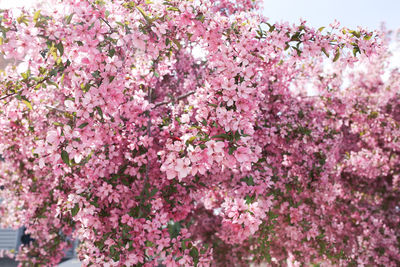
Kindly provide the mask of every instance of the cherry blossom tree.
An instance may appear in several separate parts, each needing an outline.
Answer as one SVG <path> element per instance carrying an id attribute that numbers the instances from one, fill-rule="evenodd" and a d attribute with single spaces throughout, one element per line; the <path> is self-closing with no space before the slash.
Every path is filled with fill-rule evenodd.
<path id="1" fill-rule="evenodd" d="M 7 9 L 0 12 L 0 52 L 11 62 L 0 75 L 0 153 L 4 159 L 0 164 L 1 205 L 0 220 L 3 226 L 25 227 L 35 241 L 20 248 L 17 258 L 23 266 L 54 266 L 60 261 L 72 237 L 80 240 L 78 255 L 84 266 L 246 266 L 252 263 L 283 265 L 398 266 L 400 262 L 400 210 L 399 206 L 400 146 L 400 75 L 398 70 L 388 70 L 388 41 L 384 34 L 359 29 L 352 30 L 333 24 L 326 28 L 314 29 L 301 22 L 297 25 L 270 23 L 259 13 L 260 1 L 207 0 L 97 1 L 64 0 L 51 2 L 50 8 L 16 12 Z"/>

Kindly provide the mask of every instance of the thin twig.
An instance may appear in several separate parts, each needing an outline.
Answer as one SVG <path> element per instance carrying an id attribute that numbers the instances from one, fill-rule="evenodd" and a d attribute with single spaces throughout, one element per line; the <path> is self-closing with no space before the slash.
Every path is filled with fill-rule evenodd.
<path id="1" fill-rule="evenodd" d="M 15 92 L 11 94 L 6 95 L 2 97 L 0 97 L 0 100 L 2 100 L 14 95 L 15 95 L 23 91 L 24 90 L 20 90 L 17 92 Z M 49 80 L 50 77 L 47 77 L 42 80 L 36 83 L 34 86 L 36 86 L 44 82 Z M 28 86 L 29 89 L 32 86 Z"/>
<path id="2" fill-rule="evenodd" d="M 11 93 L 13 94 L 9 94 L 2 97 L 0 99 L 1 100 L 5 99 L 16 94 L 17 93 Z"/>
<path id="3" fill-rule="evenodd" d="M 189 96 L 194 94 L 197 91 L 191 91 L 187 93 L 178 97 L 175 99 L 172 100 L 178 101 L 183 99 Z M 164 105 L 171 103 L 173 101 L 162 101 L 164 102 L 160 102 L 155 105 L 154 108 Z"/>
<path id="4" fill-rule="evenodd" d="M 100 18 L 105 24 L 106 22 L 106 24 L 111 30 L 111 32 L 115 32 L 114 28 L 112 27 L 108 21 L 101 17 Z"/>
<path id="5" fill-rule="evenodd" d="M 45 107 L 49 109 L 51 109 L 59 112 L 66 113 L 67 111 L 51 106 L 47 105 Z"/>

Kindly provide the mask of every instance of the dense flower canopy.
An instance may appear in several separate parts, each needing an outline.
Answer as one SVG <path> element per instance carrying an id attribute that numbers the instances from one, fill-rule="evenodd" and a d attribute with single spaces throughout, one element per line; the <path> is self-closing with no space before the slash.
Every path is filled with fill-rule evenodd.
<path id="1" fill-rule="evenodd" d="M 259 1 L 200 0 L 98 1 L 63 0 L 43 10 L 15 12 L 6 9 L 0 12 L 0 52 L 11 62 L 0 75 L 0 153 L 4 159 L 0 164 L 0 199 L 0 222 L 4 226 L 25 226 L 35 241 L 21 248 L 17 257 L 22 264 L 52 266 L 59 262 L 70 243 L 68 236 L 80 239 L 78 254 L 84 266 L 155 266 L 160 263 L 169 266 L 246 266 L 251 262 L 275 265 L 312 264 L 354 266 L 370 265 L 395 266 L 400 264 L 400 210 L 399 205 L 400 147 L 400 75 L 398 70 L 387 71 L 387 39 L 376 32 L 340 28 L 333 24 L 326 28 L 314 29 L 305 25 L 271 24 L 258 13 Z"/>

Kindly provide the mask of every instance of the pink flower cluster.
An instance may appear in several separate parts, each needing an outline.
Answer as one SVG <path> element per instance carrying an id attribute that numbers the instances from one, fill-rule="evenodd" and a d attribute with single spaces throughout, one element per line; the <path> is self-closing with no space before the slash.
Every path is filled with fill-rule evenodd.
<path id="1" fill-rule="evenodd" d="M 214 0 L 183 1 L 175 0 L 95 1 L 51 0 L 52 9 L 26 11 L 0 10 L 0 53 L 11 62 L 0 74 L 0 153 L 4 161 L 0 161 L 0 226 L 25 227 L 35 241 L 20 248 L 16 259 L 27 266 L 55 266 L 62 258 L 71 236 L 80 240 L 78 255 L 84 266 L 248 266 L 254 262 L 273 265 L 400 266 L 400 212 L 399 176 L 400 172 L 400 74 L 397 69 L 387 70 L 388 38 L 382 33 L 341 28 L 336 23 L 325 29 L 312 29 L 305 24 L 271 23 L 259 14 L 260 1 Z"/>

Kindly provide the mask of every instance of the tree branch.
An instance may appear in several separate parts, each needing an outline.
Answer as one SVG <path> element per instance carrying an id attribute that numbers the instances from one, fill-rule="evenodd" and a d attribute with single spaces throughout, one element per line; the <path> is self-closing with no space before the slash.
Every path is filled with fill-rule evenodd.
<path id="1" fill-rule="evenodd" d="M 172 99 L 172 101 L 165 101 L 157 103 L 154 107 L 154 108 L 164 105 L 168 104 L 176 100 L 177 101 L 181 100 L 189 96 L 194 94 L 197 91 L 191 91 L 187 93 L 176 98 L 177 99 Z"/>
<path id="2" fill-rule="evenodd" d="M 6 96 L 0 97 L 0 100 L 2 100 L 14 95 L 15 95 L 23 91 L 24 90 L 20 90 L 20 91 L 5 95 Z M 42 80 L 36 83 L 34 86 L 36 86 L 44 82 L 49 80 L 50 77 L 47 77 Z M 29 88 L 32 86 L 27 86 L 27 88 Z"/>
<path id="3" fill-rule="evenodd" d="M 59 112 L 66 113 L 67 111 L 51 106 L 47 105 L 45 107 L 49 109 L 51 109 Z"/>
<path id="4" fill-rule="evenodd" d="M 110 28 L 111 32 L 115 32 L 115 30 L 110 24 L 108 21 L 101 17 L 100 18 L 105 24 L 106 22 L 106 25 Z"/>

